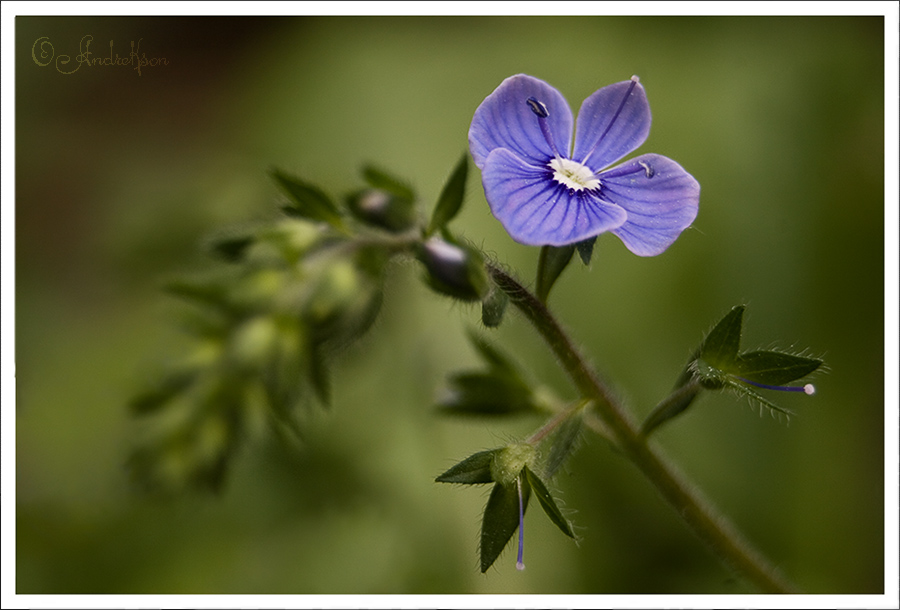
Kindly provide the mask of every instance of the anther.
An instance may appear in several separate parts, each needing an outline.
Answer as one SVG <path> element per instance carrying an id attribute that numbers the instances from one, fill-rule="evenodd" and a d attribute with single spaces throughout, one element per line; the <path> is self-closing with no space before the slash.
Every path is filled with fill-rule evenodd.
<path id="1" fill-rule="evenodd" d="M 547 119 L 549 116 L 549 112 L 545 104 L 533 97 L 529 97 L 526 101 L 532 111 L 538 118 L 538 122 L 543 136 L 554 154 L 557 158 L 561 157 L 553 141 L 553 139 Z"/>
<path id="2" fill-rule="evenodd" d="M 541 102 L 534 97 L 529 97 L 526 101 L 533 111 L 538 117 L 545 118 L 549 116 L 549 113 L 547 109 L 546 105 Z"/>

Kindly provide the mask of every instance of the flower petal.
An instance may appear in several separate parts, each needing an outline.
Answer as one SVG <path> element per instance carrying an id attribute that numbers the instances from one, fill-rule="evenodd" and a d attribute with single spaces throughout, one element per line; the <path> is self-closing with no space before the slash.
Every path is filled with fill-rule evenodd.
<path id="1" fill-rule="evenodd" d="M 498 148 L 507 148 L 531 164 L 542 165 L 555 155 L 541 131 L 538 119 L 527 102 L 530 97 L 534 97 L 546 106 L 549 114 L 547 119 L 556 148 L 563 156 L 569 151 L 573 122 L 572 113 L 564 97 L 554 88 L 545 82 L 530 76 L 520 74 L 505 79 L 497 89 L 486 98 L 476 110 L 468 135 L 470 150 L 477 167 L 481 168 L 490 152 Z"/>
<path id="2" fill-rule="evenodd" d="M 636 149 L 645 141 L 649 133 L 651 122 L 650 110 L 643 87 L 635 80 L 628 80 L 601 88 L 584 101 L 579 112 L 576 126 L 574 150 L 572 159 L 585 164 L 594 169 L 601 169 L 617 161 Z"/>
<path id="3" fill-rule="evenodd" d="M 627 221 L 619 227 L 612 230 L 632 252 L 640 256 L 655 256 L 665 251 L 693 221 L 697 216 L 700 190 L 699 183 L 676 162 L 664 156 L 647 153 L 598 175 L 603 186 L 603 197 L 625 209 L 628 215 Z"/>
<path id="4" fill-rule="evenodd" d="M 498 148 L 489 154 L 482 170 L 482 180 L 487 200 L 493 213 L 514 240 L 525 245 L 546 245 L 561 246 L 575 243 L 622 225 L 627 219 L 626 211 L 616 205 L 600 200 L 594 191 L 574 191 L 556 182 L 549 168 L 531 165 L 505 148 Z"/>

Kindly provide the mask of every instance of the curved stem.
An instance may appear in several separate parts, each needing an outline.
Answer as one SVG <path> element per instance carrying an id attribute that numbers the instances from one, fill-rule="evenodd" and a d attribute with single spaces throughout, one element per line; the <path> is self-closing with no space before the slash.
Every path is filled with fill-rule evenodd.
<path id="1" fill-rule="evenodd" d="M 759 552 L 755 550 L 694 486 L 690 485 L 668 460 L 656 449 L 648 444 L 638 425 L 584 358 L 548 309 L 532 294 L 511 276 L 492 263 L 485 265 L 495 284 L 507 294 L 512 302 L 525 316 L 546 341 L 582 395 L 593 400 L 593 409 L 589 412 L 595 414 L 621 450 L 650 480 L 665 499 L 697 534 L 725 563 L 757 585 L 762 591 L 770 593 L 788 593 L 797 591 Z"/>

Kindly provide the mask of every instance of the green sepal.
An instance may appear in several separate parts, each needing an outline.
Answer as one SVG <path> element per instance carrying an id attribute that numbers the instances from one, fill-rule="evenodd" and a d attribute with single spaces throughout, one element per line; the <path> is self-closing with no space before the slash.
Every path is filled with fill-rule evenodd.
<path id="1" fill-rule="evenodd" d="M 415 193 L 405 182 L 374 166 L 369 165 L 363 168 L 363 177 L 368 184 L 375 189 L 381 190 L 390 193 L 399 198 L 412 203 L 415 199 Z"/>
<path id="2" fill-rule="evenodd" d="M 772 351 L 757 351 L 742 354 L 738 356 L 736 373 L 739 377 L 753 382 L 771 385 L 782 385 L 804 377 L 817 369 L 822 364 L 821 360 L 808 358 Z"/>
<path id="3" fill-rule="evenodd" d="M 548 478 L 553 477 L 562 465 L 575 450 L 583 424 L 583 409 L 578 409 L 565 420 L 554 435 L 549 454 L 544 469 L 545 474 Z"/>
<path id="4" fill-rule="evenodd" d="M 458 373 L 450 376 L 448 383 L 449 387 L 449 395 L 437 404 L 444 413 L 467 415 L 507 415 L 535 411 L 536 409 L 531 390 L 517 379 L 500 373 L 490 371 L 486 372 L 477 371 Z"/>
<path id="5" fill-rule="evenodd" d="M 541 249 L 538 264 L 536 288 L 536 295 L 541 302 L 546 304 L 547 299 L 551 289 L 571 260 L 575 251 L 575 246 L 571 245 L 559 247 L 544 245 Z"/>
<path id="6" fill-rule="evenodd" d="M 725 371 L 730 371 L 734 366 L 737 359 L 737 353 L 739 348 L 742 328 L 742 318 L 745 306 L 741 305 L 733 308 L 713 329 L 707 336 L 700 349 L 699 357 L 715 368 Z"/>
<path id="7" fill-rule="evenodd" d="M 499 326 L 502 320 L 509 302 L 509 298 L 507 294 L 496 286 L 492 285 L 487 295 L 482 302 L 482 322 L 486 328 L 495 328 Z"/>
<path id="8" fill-rule="evenodd" d="M 591 261 L 597 236 L 595 236 L 577 243 L 575 245 L 579 255 L 584 265 L 589 265 Z"/>
<path id="9" fill-rule="evenodd" d="M 505 485 L 497 483 L 493 488 L 484 512 L 480 542 L 480 557 L 481 573 L 486 572 L 497 559 L 519 526 L 519 500 L 517 484 Z M 523 512 L 527 506 L 531 493 L 531 489 L 527 478 L 520 475 Z"/>
<path id="10" fill-rule="evenodd" d="M 343 221 L 339 210 L 331 200 L 322 190 L 299 179 L 288 175 L 277 169 L 272 169 L 270 174 L 290 199 L 290 204 L 283 209 L 287 214 L 311 220 L 325 222 L 337 229 L 343 230 Z"/>
<path id="11" fill-rule="evenodd" d="M 464 153 L 445 185 L 439 197 L 428 226 L 426 236 L 447 225 L 458 213 L 461 209 L 465 194 L 465 190 L 468 168 L 468 155 Z"/>
<path id="12" fill-rule="evenodd" d="M 452 467 L 436 478 L 436 482 L 464 484 L 484 484 L 494 482 L 491 470 L 491 466 L 494 456 L 503 449 L 493 449 L 475 453 Z"/>
<path id="13" fill-rule="evenodd" d="M 676 388 L 671 394 L 658 404 L 646 419 L 642 425 L 641 430 L 642 435 L 647 436 L 655 429 L 667 421 L 679 415 L 685 411 L 699 394 L 702 389 L 701 385 L 697 383 L 689 383 Z"/>
<path id="14" fill-rule="evenodd" d="M 574 535 L 568 522 L 562 514 L 551 495 L 544 484 L 537 475 L 532 472 L 529 468 L 525 467 L 524 471 L 528 482 L 538 499 L 541 506 L 552 522 L 566 535 L 574 539 Z"/>

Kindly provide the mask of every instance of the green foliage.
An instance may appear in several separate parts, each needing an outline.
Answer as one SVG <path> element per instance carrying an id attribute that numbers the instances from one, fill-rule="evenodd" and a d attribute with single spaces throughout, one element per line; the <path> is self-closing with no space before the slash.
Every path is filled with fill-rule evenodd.
<path id="1" fill-rule="evenodd" d="M 320 189 L 298 178 L 289 175 L 277 169 L 272 169 L 271 175 L 289 198 L 289 205 L 282 209 L 287 213 L 302 218 L 314 221 L 321 221 L 329 224 L 337 229 L 342 229 L 343 225 L 341 215 L 338 209 L 328 196 Z"/>
<path id="2" fill-rule="evenodd" d="M 468 169 L 468 154 L 464 153 L 444 187 L 439 197 L 426 231 L 426 235 L 430 235 L 447 225 L 458 213 L 461 209 L 465 194 L 465 187 Z"/>
<path id="3" fill-rule="evenodd" d="M 546 304 L 550 291 L 557 280 L 570 262 L 576 249 L 575 244 L 561 247 L 549 246 L 543 246 L 540 251 L 537 274 L 536 295 L 541 302 Z"/>

